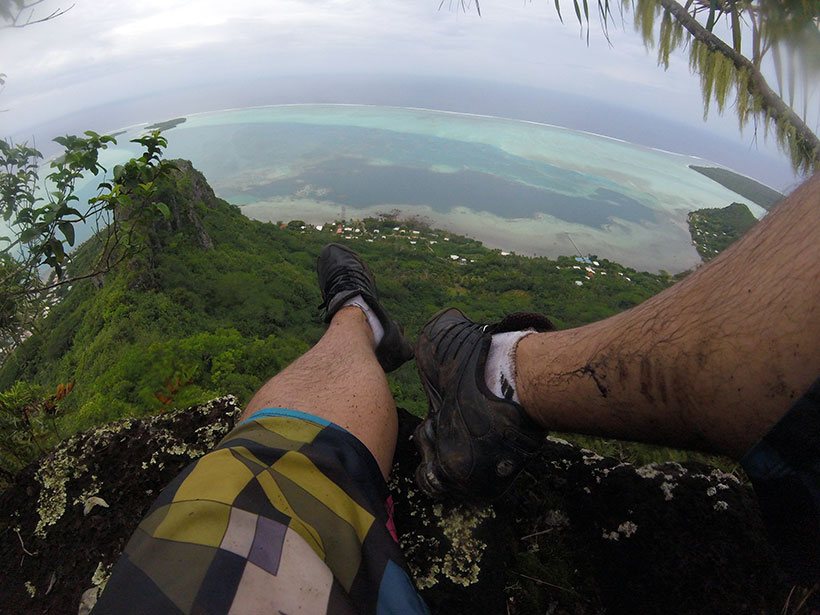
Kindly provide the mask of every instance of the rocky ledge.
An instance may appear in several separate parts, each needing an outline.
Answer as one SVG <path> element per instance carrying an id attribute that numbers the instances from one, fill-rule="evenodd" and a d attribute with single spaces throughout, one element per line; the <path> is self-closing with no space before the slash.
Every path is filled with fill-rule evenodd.
<path id="1" fill-rule="evenodd" d="M 418 460 L 410 437 L 418 419 L 400 410 L 400 436 L 391 486 L 401 544 L 420 591 L 434 613 L 542 614 L 547 613 L 737 613 L 792 612 L 807 591 L 787 585 L 767 544 L 753 492 L 738 476 L 698 463 L 665 463 L 639 467 L 608 458 L 553 437 L 506 497 L 492 506 L 432 501 L 419 492 L 411 479 Z M 225 397 L 191 409 L 139 420 L 126 420 L 75 436 L 23 471 L 10 489 L 0 495 L 0 559 L 5 574 L 0 589 L 0 613 L 85 613 L 107 578 L 110 568 L 155 496 L 187 463 L 203 454 L 229 431 L 239 411 L 234 398 Z"/>

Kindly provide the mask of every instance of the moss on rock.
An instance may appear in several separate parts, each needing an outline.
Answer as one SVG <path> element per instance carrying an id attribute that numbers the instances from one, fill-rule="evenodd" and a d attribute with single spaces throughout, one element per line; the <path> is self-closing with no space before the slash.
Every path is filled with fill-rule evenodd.
<path id="1" fill-rule="evenodd" d="M 400 543 L 420 591 L 434 613 L 482 613 L 493 614 L 637 612 L 702 613 L 768 612 L 781 609 L 789 591 L 766 541 L 753 493 L 740 477 L 703 464 L 669 462 L 639 467 L 552 437 L 506 496 L 490 505 L 428 499 L 416 486 L 412 476 L 419 459 L 410 437 L 419 419 L 400 410 L 400 431 L 391 488 Z M 222 398 L 199 407 L 139 420 L 122 421 L 77 435 L 22 472 L 11 489 L 0 495 L 0 561 L 5 564 L 4 582 L 0 586 L 0 612 L 76 613 L 81 604 L 86 613 L 127 541 L 160 490 L 191 461 L 212 447 L 230 430 L 239 411 L 234 398 Z"/>

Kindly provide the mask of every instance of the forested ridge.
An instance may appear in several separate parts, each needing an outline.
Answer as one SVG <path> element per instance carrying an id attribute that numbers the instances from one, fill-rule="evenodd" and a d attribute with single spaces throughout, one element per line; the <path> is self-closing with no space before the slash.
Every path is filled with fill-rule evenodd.
<path id="1" fill-rule="evenodd" d="M 640 273 L 603 259 L 527 258 L 488 249 L 468 238 L 428 228 L 422 221 L 398 221 L 392 216 L 313 227 L 296 221 L 283 225 L 248 220 L 237 207 L 215 197 L 203 176 L 186 163 L 178 161 L 181 171 L 164 180 L 159 197 L 173 209 L 171 221 L 154 221 L 147 235 L 145 249 L 112 272 L 58 288 L 58 299 L 35 333 L 7 360 L 0 373 L 0 391 L 19 381 L 42 386 L 45 392 L 74 383 L 70 394 L 61 399 L 55 421 L 61 436 L 115 419 L 148 414 L 205 401 L 230 392 L 245 402 L 258 386 L 312 345 L 323 332 L 318 306 L 321 302 L 314 265 L 321 247 L 331 241 L 347 242 L 364 257 L 375 274 L 384 303 L 412 338 L 427 319 L 443 307 L 456 306 L 476 320 L 492 321 L 516 310 L 544 312 L 563 328 L 597 320 L 631 307 L 673 283 L 669 276 Z M 412 362 L 389 378 L 398 404 L 421 416 L 427 408 Z M 92 239 L 77 251 L 70 267 L 78 275 L 93 261 L 99 248 Z"/>

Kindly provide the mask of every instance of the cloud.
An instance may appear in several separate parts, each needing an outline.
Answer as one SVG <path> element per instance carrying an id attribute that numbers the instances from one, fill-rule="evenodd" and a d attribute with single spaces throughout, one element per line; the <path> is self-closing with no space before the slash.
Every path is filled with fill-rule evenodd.
<path id="1" fill-rule="evenodd" d="M 669 71 L 662 71 L 635 32 L 611 28 L 612 47 L 593 23 L 589 46 L 583 40 L 567 4 L 566 24 L 561 24 L 550 2 L 523 3 L 518 0 L 483 1 L 481 18 L 476 12 L 439 10 L 438 0 L 244 0 L 238 3 L 221 0 L 110 0 L 103 2 L 76 0 L 76 6 L 61 18 L 24 29 L 0 31 L 0 71 L 8 74 L 8 84 L 0 100 L 8 112 L 0 115 L 0 133 L 24 133 L 38 124 L 109 103 L 133 100 L 148 96 L 184 98 L 185 91 L 196 92 L 190 110 L 204 110 L 213 95 L 214 105 L 237 105 L 223 91 L 229 82 L 233 88 L 250 90 L 289 76 L 365 74 L 465 77 L 529 86 L 584 96 L 701 126 L 702 106 L 698 78 L 689 74 L 687 57 L 676 53 Z M 709 128 L 738 140 L 734 122 L 712 122 Z M 60 5 L 53 0 L 42 8 L 43 12 Z M 321 100 L 332 100 L 333 92 L 325 92 Z M 188 112 L 181 103 L 174 111 Z"/>

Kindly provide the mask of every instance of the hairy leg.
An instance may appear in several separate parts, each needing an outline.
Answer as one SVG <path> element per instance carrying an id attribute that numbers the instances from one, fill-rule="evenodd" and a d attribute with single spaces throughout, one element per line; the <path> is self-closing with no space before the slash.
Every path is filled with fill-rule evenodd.
<path id="1" fill-rule="evenodd" d="M 668 290 L 623 313 L 590 325 L 560 332 L 530 335 L 521 341 L 516 354 L 520 398 L 527 411 L 546 428 L 695 448 L 739 457 L 767 431 L 808 388 L 820 372 L 820 317 L 816 308 L 820 300 L 820 174 L 815 174 L 730 249 Z"/>
<path id="2" fill-rule="evenodd" d="M 362 310 L 356 307 L 346 307 L 337 312 L 324 335 L 314 347 L 261 387 L 251 400 L 240 420 L 248 419 L 251 414 L 263 408 L 274 407 L 288 408 L 316 415 L 347 429 L 365 445 L 375 457 L 384 476 L 388 476 L 392 463 L 398 429 L 395 404 L 384 373 L 375 356 L 373 335 Z"/>

